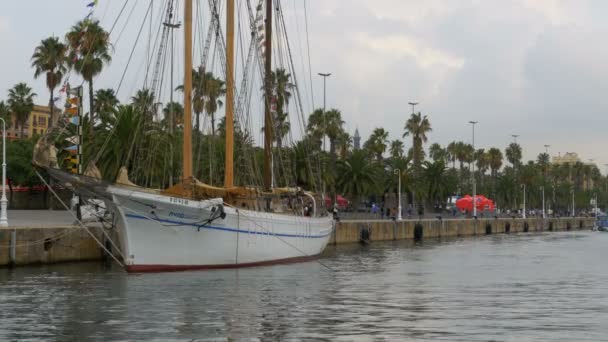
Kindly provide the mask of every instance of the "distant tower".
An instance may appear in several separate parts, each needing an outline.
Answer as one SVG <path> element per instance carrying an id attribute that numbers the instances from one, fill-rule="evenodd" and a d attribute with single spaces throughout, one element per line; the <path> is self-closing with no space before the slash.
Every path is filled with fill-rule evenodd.
<path id="1" fill-rule="evenodd" d="M 359 134 L 358 129 L 356 129 L 353 139 L 354 150 L 360 150 L 360 144 L 361 138 Z"/>

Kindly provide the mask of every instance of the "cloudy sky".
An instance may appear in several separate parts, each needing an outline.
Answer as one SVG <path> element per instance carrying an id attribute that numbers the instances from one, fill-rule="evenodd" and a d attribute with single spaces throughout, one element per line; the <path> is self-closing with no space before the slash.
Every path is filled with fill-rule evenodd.
<path id="1" fill-rule="evenodd" d="M 400 138 L 411 109 L 407 101 L 421 102 L 417 108 L 429 117 L 434 129 L 429 140 L 444 145 L 454 140 L 471 141 L 470 120 L 477 120 L 476 147 L 504 147 L 513 140 L 510 134 L 518 134 L 526 159 L 533 159 L 549 143 L 551 155 L 577 151 L 583 160 L 594 159 L 604 171 L 608 156 L 603 145 L 606 141 L 608 102 L 608 46 L 605 41 L 608 36 L 608 1 L 567 0 L 563 1 L 541 0 L 424 0 L 307 0 L 311 72 L 332 72 L 327 84 L 327 106 L 341 109 L 350 132 L 358 128 L 365 140 L 375 126 L 389 130 L 391 139 Z M 40 94 L 39 103 L 48 102 L 43 79 L 35 80 L 29 62 L 34 47 L 40 40 L 53 34 L 62 36 L 73 23 L 86 14 L 86 0 L 20 0 L 0 3 L 0 43 L 3 48 L 0 66 L 0 99 L 4 99 L 7 89 L 17 82 L 26 81 Z M 96 82 L 102 87 L 115 87 L 124 67 L 125 51 Z M 100 0 L 95 14 L 107 28 L 123 3 L 116 0 Z M 303 9 L 302 0 L 282 0 L 287 20 Z M 295 53 L 305 51 L 304 16 L 299 16 L 299 38 L 293 38 Z M 322 106 L 322 80 L 315 76 L 312 83 L 315 105 Z M 138 25 L 130 32 L 124 34 L 134 38 Z M 135 21 L 141 13 L 135 13 L 131 20 Z"/>

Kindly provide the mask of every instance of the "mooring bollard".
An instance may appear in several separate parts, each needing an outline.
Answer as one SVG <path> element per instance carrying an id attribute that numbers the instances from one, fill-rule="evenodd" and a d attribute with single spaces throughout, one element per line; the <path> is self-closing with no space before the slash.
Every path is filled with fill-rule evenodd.
<path id="1" fill-rule="evenodd" d="M 423 227 L 420 223 L 416 223 L 414 229 L 414 241 L 421 241 L 423 238 Z"/>
<path id="2" fill-rule="evenodd" d="M 365 226 L 360 226 L 359 238 L 359 242 L 363 244 L 368 244 L 370 241 L 371 233 L 369 228 Z"/>

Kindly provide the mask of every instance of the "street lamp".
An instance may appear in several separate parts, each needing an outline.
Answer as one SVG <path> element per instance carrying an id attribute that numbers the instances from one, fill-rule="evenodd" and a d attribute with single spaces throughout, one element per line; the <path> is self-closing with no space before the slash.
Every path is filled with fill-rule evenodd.
<path id="1" fill-rule="evenodd" d="M 514 142 L 516 145 L 517 141 L 517 137 L 521 136 L 520 135 L 514 134 L 510 135 L 514 138 Z"/>
<path id="2" fill-rule="evenodd" d="M 542 194 L 542 215 L 543 219 L 546 219 L 545 203 L 545 199 L 544 184 L 541 188 Z"/>
<path id="3" fill-rule="evenodd" d="M 572 203 L 572 217 L 575 217 L 575 210 L 574 193 L 574 189 L 571 189 Z"/>
<path id="4" fill-rule="evenodd" d="M 395 175 L 398 175 L 398 209 L 397 220 L 400 221 L 402 220 L 402 209 L 401 190 L 401 170 L 399 169 L 395 169 L 394 172 Z"/>
<path id="5" fill-rule="evenodd" d="M 523 219 L 526 219 L 526 185 L 524 184 L 522 184 L 523 190 L 523 209 L 522 214 Z"/>
<path id="6" fill-rule="evenodd" d="M 547 144 L 544 145 L 545 149 L 545 153 L 548 155 L 549 155 L 548 150 L 548 148 L 551 146 Z"/>
<path id="7" fill-rule="evenodd" d="M 412 114 L 416 113 L 415 112 L 415 106 L 420 103 L 416 102 L 408 102 L 408 105 L 409 103 L 412 107 Z"/>
<path id="8" fill-rule="evenodd" d="M 2 191 L 2 195 L 0 201 L 0 226 L 4 227 L 8 227 L 7 212 L 7 207 L 8 201 L 6 195 L 6 127 L 5 120 L 1 118 L 0 119 L 3 125 L 2 129 Z"/>
<path id="9" fill-rule="evenodd" d="M 476 196 L 476 181 L 474 171 L 475 173 L 475 162 L 473 162 L 472 166 L 473 170 L 472 173 L 473 193 L 473 218 L 477 218 Z M 475 153 L 475 124 L 479 123 L 477 121 L 469 121 L 469 122 L 472 126 L 472 142 L 473 150 Z"/>
<path id="10" fill-rule="evenodd" d="M 318 75 L 323 77 L 324 92 L 323 103 L 323 126 L 324 124 L 323 130 L 327 129 L 326 128 L 325 125 L 325 121 L 326 101 L 326 81 L 327 77 L 331 76 L 331 73 L 318 73 Z M 323 150 L 325 150 L 325 134 L 323 137 Z"/>

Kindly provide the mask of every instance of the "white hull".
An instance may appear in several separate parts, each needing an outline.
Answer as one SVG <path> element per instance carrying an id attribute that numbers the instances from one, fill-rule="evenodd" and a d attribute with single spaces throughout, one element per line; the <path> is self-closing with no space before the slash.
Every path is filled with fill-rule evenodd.
<path id="1" fill-rule="evenodd" d="M 120 232 L 122 248 L 127 271 L 164 271 L 203 268 L 216 268 L 239 267 L 305 260 L 320 254 L 328 243 L 332 230 L 332 219 L 328 217 L 315 218 L 259 212 L 223 206 L 225 217 L 206 223 L 208 218 L 218 214 L 223 202 L 222 199 L 215 199 L 196 201 L 114 187 L 109 187 L 109 191 L 113 198 L 113 203 L 108 203 L 108 208 L 115 213 L 115 220 Z"/>

